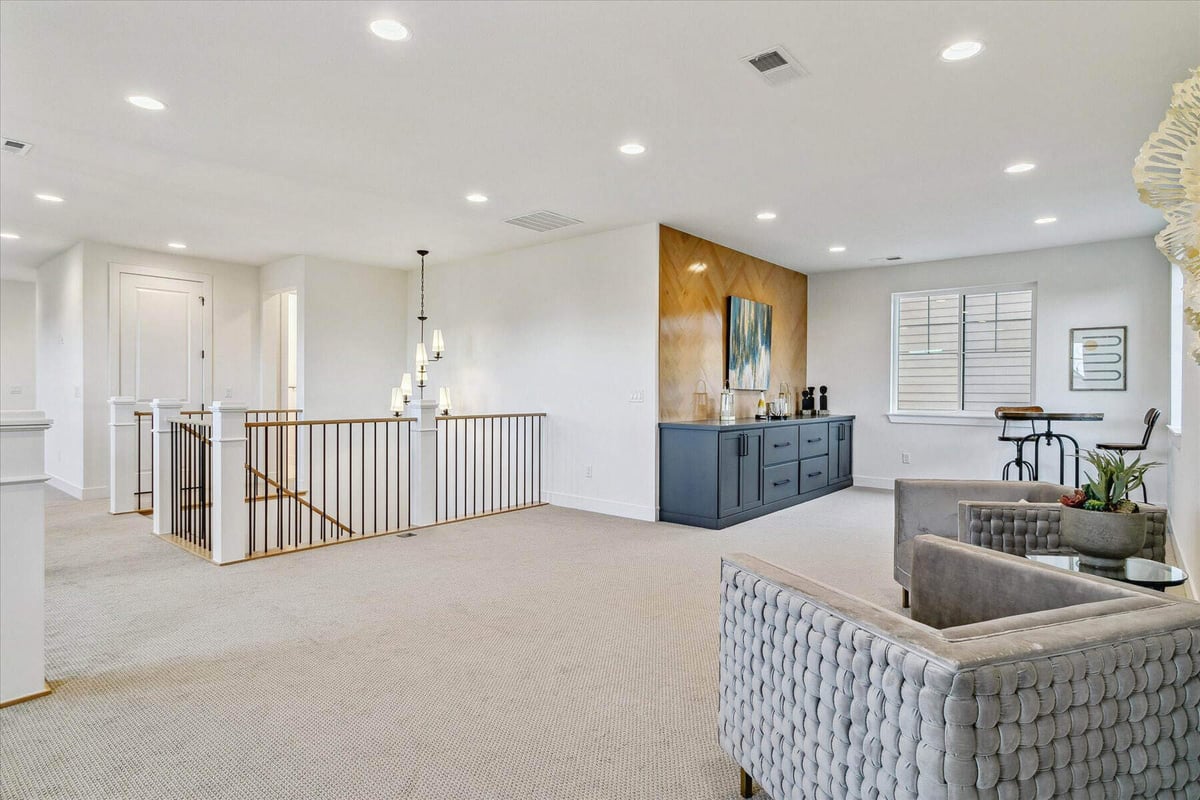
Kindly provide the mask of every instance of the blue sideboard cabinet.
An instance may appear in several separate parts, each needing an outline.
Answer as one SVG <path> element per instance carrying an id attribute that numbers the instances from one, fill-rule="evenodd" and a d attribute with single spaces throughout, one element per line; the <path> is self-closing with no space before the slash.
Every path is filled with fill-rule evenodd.
<path id="1" fill-rule="evenodd" d="M 832 416 L 769 421 L 755 420 L 660 423 L 660 520 L 720 529 L 851 486 L 852 482 L 853 416 Z"/>

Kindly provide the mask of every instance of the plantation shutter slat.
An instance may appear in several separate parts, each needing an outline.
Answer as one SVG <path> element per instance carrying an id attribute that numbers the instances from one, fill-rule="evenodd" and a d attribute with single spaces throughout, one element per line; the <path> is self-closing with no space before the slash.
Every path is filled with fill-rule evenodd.
<path id="1" fill-rule="evenodd" d="M 896 387 L 896 409 L 903 411 L 990 411 L 999 405 L 1028 405 L 1032 402 L 1033 334 L 1033 288 L 992 291 L 899 294 L 895 299 Z"/>
<path id="2" fill-rule="evenodd" d="M 897 405 L 902 410 L 957 410 L 961 396 L 959 298 L 957 294 L 900 297 L 898 308 Z"/>

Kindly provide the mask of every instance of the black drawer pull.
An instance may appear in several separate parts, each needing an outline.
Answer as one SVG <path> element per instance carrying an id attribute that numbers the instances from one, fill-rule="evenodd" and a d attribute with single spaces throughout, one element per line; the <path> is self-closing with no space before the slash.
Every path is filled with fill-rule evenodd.
<path id="1" fill-rule="evenodd" d="M 813 478 L 821 475 L 824 473 L 821 471 L 816 471 L 818 472 L 809 473 L 808 472 L 806 476 L 809 478 Z"/>
<path id="2" fill-rule="evenodd" d="M 788 484 L 791 482 L 790 477 L 789 479 L 785 479 L 778 481 L 773 482 L 773 486 L 777 486 L 776 487 Z"/>
<path id="3" fill-rule="evenodd" d="M 772 447 L 779 448 L 792 446 L 790 442 L 785 442 L 783 443 L 775 443 Z"/>
<path id="4" fill-rule="evenodd" d="M 817 437 L 819 438 L 806 439 L 807 443 L 816 443 L 822 441 L 822 437 Z"/>

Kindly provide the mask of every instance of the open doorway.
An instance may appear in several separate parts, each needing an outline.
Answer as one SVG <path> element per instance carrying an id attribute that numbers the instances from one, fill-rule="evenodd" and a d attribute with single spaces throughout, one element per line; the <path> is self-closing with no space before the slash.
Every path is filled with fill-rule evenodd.
<path id="1" fill-rule="evenodd" d="M 261 388 L 263 408 L 276 409 L 298 409 L 299 395 L 297 294 L 295 290 L 289 290 L 266 297 L 263 306 L 263 319 L 261 362 Z"/>

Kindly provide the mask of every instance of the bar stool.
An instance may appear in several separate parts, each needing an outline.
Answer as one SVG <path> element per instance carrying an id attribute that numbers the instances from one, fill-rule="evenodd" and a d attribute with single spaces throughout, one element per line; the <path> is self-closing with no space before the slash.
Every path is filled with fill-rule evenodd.
<path id="1" fill-rule="evenodd" d="M 1027 412 L 1044 412 L 1043 408 L 1038 406 L 1014 407 L 1003 406 L 995 408 L 994 415 L 1003 422 L 1002 431 L 997 441 L 1015 443 L 1016 457 L 1003 465 L 1002 480 L 1009 480 L 1009 471 L 1014 465 L 1017 469 L 1017 481 L 1023 480 L 1026 468 L 1029 472 L 1029 480 L 1038 480 L 1033 463 L 1024 461 L 1023 456 L 1023 448 L 1024 440 L 1029 434 L 1024 433 L 1009 435 L 1007 431 L 1008 420 L 1000 416 L 1002 412 L 1016 411 Z M 1030 420 L 1031 434 L 1036 432 L 1036 427 Z"/>
<path id="2" fill-rule="evenodd" d="M 1095 448 L 1118 452 L 1123 456 L 1128 452 L 1138 452 L 1146 450 L 1154 427 L 1161 415 L 1160 410 L 1152 407 L 1146 412 L 1144 419 L 1145 429 L 1142 441 L 1138 443 L 1097 443 Z M 1146 487 L 1143 482 L 1142 486 L 1143 494 L 1143 502 L 1149 502 Z"/>

